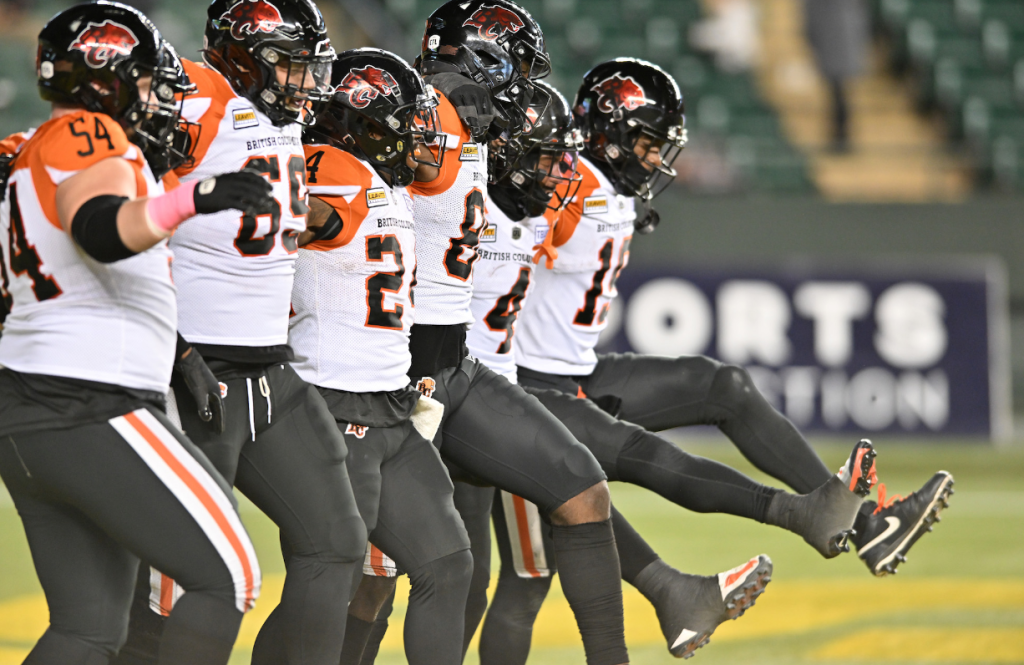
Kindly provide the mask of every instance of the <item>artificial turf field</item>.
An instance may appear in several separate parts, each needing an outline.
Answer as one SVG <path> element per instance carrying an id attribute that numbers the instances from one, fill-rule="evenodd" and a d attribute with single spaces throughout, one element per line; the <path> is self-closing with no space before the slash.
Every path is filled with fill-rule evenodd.
<path id="1" fill-rule="evenodd" d="M 956 493 L 936 530 L 918 543 L 896 577 L 875 579 L 852 553 L 826 562 L 797 537 L 777 529 L 732 517 L 690 514 L 642 489 L 613 483 L 614 502 L 667 562 L 685 571 L 707 574 L 730 568 L 763 551 L 771 556 L 775 565 L 773 580 L 754 608 L 738 620 L 721 627 L 694 663 L 1024 663 L 1024 444 L 998 450 L 983 444 L 932 444 L 879 441 L 879 475 L 892 492 L 909 492 L 921 485 L 935 469 L 944 468 L 956 476 Z M 46 607 L 35 577 L 19 520 L 7 496 L 0 491 L 0 665 L 19 664 L 47 624 Z M 248 664 L 251 646 L 261 621 L 268 615 L 280 594 L 283 570 L 275 527 L 254 508 L 243 505 L 243 516 L 256 544 L 265 576 L 263 596 L 244 624 L 231 665 Z M 585 662 L 573 618 L 556 582 L 537 622 L 530 663 L 549 665 Z M 652 609 L 632 588 L 625 584 L 626 632 L 633 664 L 675 663 L 666 649 Z M 685 449 L 728 463 L 762 479 L 731 447 L 717 438 L 679 440 Z M 378 664 L 404 663 L 400 634 L 404 602 L 398 603 Z M 830 467 L 839 468 L 852 442 L 815 444 Z M 477 664 L 474 646 L 466 663 Z"/>

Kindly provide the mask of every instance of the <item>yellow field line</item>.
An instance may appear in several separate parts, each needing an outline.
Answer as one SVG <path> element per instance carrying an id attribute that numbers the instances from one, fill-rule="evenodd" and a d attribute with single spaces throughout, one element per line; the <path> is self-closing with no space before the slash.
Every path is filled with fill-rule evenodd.
<path id="1" fill-rule="evenodd" d="M 773 581 L 755 607 L 739 621 L 726 623 L 716 633 L 715 642 L 767 636 L 796 635 L 823 628 L 844 625 L 865 617 L 875 620 L 886 615 L 907 615 L 908 611 L 975 610 L 1024 610 L 1024 580 L 977 579 L 881 580 L 844 581 L 825 580 Z M 923 642 L 914 641 L 914 660 L 927 661 L 919 644 L 935 645 L 936 662 L 972 660 L 963 656 L 969 642 L 975 659 L 987 649 L 992 651 L 990 662 L 1024 662 L 1024 628 L 971 628 L 969 633 L 904 625 L 892 632 L 873 628 L 838 639 L 812 655 L 825 660 L 850 653 L 851 640 L 871 637 L 890 647 L 872 649 L 876 661 L 883 652 L 895 660 L 906 660 L 907 652 L 898 645 L 907 643 L 908 631 L 918 631 Z M 45 630 L 49 619 L 45 601 L 40 594 L 0 601 L 0 665 L 22 662 L 27 649 Z M 573 616 L 556 583 L 538 618 L 533 641 L 537 647 L 570 646 L 580 643 Z M 661 644 L 663 640 L 653 609 L 632 587 L 624 586 L 627 642 L 631 644 Z M 262 595 L 255 609 L 245 617 L 236 647 L 250 650 L 261 625 L 279 600 L 283 584 L 282 574 L 265 576 Z M 402 649 L 400 623 L 405 613 L 408 582 L 402 577 L 391 628 L 382 646 L 385 651 Z"/>

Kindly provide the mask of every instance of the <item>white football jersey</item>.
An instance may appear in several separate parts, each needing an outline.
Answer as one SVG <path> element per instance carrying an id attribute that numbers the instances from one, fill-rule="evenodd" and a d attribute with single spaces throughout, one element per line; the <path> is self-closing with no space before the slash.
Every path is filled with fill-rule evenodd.
<path id="1" fill-rule="evenodd" d="M 195 217 L 178 228 L 170 243 L 175 255 L 173 274 L 179 293 L 179 332 L 191 343 L 254 347 L 285 344 L 288 336 L 288 316 L 298 236 L 306 226 L 306 176 L 299 124 L 276 127 L 250 101 L 236 94 L 221 74 L 203 65 L 183 60 L 189 78 L 199 90 L 185 99 L 183 116 L 201 125 L 193 164 L 176 171 L 183 182 L 250 168 L 264 175 L 273 186 L 277 207 L 272 215 L 252 217 L 233 209 Z"/>
<path id="2" fill-rule="evenodd" d="M 521 312 L 515 343 L 516 360 L 519 365 L 537 371 L 563 375 L 589 375 L 598 361 L 594 350 L 601 332 L 606 326 L 610 304 L 617 295 L 615 284 L 618 276 L 627 263 L 636 214 L 634 199 L 616 193 L 613 185 L 599 169 L 581 155 L 579 171 L 583 178 L 579 191 L 562 213 L 554 232 L 554 245 L 559 253 L 552 270 L 540 265 L 536 270 L 531 296 Z"/>
<path id="3" fill-rule="evenodd" d="M 413 322 L 412 284 L 416 268 L 416 240 L 411 201 L 404 188 L 393 188 L 386 184 L 369 164 L 338 148 L 324 145 L 306 145 L 305 152 L 310 161 L 309 192 L 331 205 L 342 219 L 343 229 L 335 239 L 314 242 L 299 250 L 293 294 L 289 341 L 295 352 L 294 370 L 306 381 L 318 386 L 360 393 L 397 390 L 409 384 L 407 373 L 410 366 L 409 330 Z"/>
<path id="4" fill-rule="evenodd" d="M 140 150 L 130 142 L 117 122 L 103 114 L 78 111 L 44 122 L 29 140 L 20 147 L 0 210 L 0 243 L 3 247 L 0 275 L 13 303 L 0 338 L 0 364 L 15 371 L 95 381 L 130 388 L 167 392 L 175 350 L 176 302 L 170 271 L 171 254 L 165 241 L 132 257 L 105 265 L 89 257 L 64 230 L 57 215 L 56 188 L 72 176 L 106 158 L 123 158 L 135 169 L 138 197 L 162 194 L 164 185 L 154 177 Z"/>
<path id="5" fill-rule="evenodd" d="M 477 260 L 478 238 L 486 223 L 484 214 L 487 200 L 487 145 L 473 142 L 452 105 L 442 94 L 438 93 L 441 126 L 447 137 L 445 156 L 440 175 L 430 183 L 416 182 L 408 188 L 413 197 L 414 212 L 417 222 L 417 324 L 444 325 L 469 323 L 472 319 L 470 304 L 472 293 L 473 267 Z"/>
<path id="6" fill-rule="evenodd" d="M 487 226 L 480 236 L 472 302 L 473 325 L 467 333 L 467 345 L 470 353 L 494 371 L 516 382 L 516 358 L 512 347 L 517 318 L 529 291 L 533 269 L 534 247 L 544 241 L 551 224 L 545 217 L 529 218 L 514 223 L 497 205 L 491 205 L 487 212 Z"/>

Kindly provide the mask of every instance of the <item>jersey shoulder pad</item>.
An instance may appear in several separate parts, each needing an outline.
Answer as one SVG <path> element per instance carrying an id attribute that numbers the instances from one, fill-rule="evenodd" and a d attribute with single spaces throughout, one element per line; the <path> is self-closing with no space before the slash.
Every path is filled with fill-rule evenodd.
<path id="1" fill-rule="evenodd" d="M 140 150 L 130 142 L 121 126 L 108 115 L 80 110 L 48 121 L 21 147 L 18 161 L 19 167 L 26 162 L 35 162 L 51 171 L 71 174 L 85 169 L 109 157 L 125 158 L 141 167 L 144 161 Z M 61 174 L 51 173 L 59 178 Z"/>
<path id="2" fill-rule="evenodd" d="M 199 167 L 219 132 L 221 122 L 227 111 L 227 104 L 237 96 L 224 76 L 204 64 L 182 59 L 183 68 L 190 82 L 196 86 L 195 92 L 186 96 L 182 113 L 189 120 L 194 123 L 190 129 L 193 146 L 192 159 L 174 171 L 180 177 L 186 176 Z"/>
<path id="3" fill-rule="evenodd" d="M 553 243 L 555 247 L 561 246 L 570 240 L 583 216 L 589 209 L 595 211 L 600 208 L 601 190 L 601 182 L 591 166 L 582 159 L 579 162 L 579 173 L 582 177 L 582 181 L 576 194 L 566 207 L 559 213 L 554 232 Z M 609 204 L 607 192 L 604 192 L 604 212 Z"/>
<path id="4" fill-rule="evenodd" d="M 5 155 L 14 155 L 18 153 L 21 148 L 36 131 L 32 129 L 25 132 L 17 132 L 12 134 L 0 141 L 0 154 Z"/>
<path id="5" fill-rule="evenodd" d="M 307 160 L 307 184 L 310 194 L 331 206 L 342 220 L 342 231 L 333 239 L 311 243 L 304 249 L 326 251 L 345 246 L 352 240 L 380 194 L 387 200 L 382 183 L 376 188 L 371 168 L 352 154 L 331 145 L 306 145 L 304 148 Z"/>
<path id="6" fill-rule="evenodd" d="M 307 176 L 307 185 L 311 194 L 343 195 L 355 193 L 356 189 L 367 189 L 373 186 L 374 173 L 370 167 L 353 154 L 332 145 L 321 144 L 303 145 L 306 160 Z"/>
<path id="7" fill-rule="evenodd" d="M 210 98 L 214 104 L 222 108 L 230 101 L 237 96 L 224 76 L 215 70 L 202 63 L 182 59 L 183 68 L 190 82 L 195 86 L 195 90 L 186 98 Z"/>
<path id="8" fill-rule="evenodd" d="M 412 196 L 433 196 L 441 194 L 451 188 L 459 174 L 465 160 L 463 150 L 473 150 L 479 160 L 479 146 L 473 143 L 472 136 L 463 124 L 454 106 L 442 93 L 438 92 L 439 105 L 437 109 L 442 131 L 446 136 L 445 156 L 438 177 L 429 182 L 413 182 L 407 189 Z"/>

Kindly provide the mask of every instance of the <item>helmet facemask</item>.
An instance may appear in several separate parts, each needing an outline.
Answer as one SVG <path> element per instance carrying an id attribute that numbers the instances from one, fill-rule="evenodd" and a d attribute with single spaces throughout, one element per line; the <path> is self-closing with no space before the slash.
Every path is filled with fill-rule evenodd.
<path id="1" fill-rule="evenodd" d="M 138 86 L 136 100 L 126 112 L 123 122 L 132 142 L 140 146 L 151 168 L 158 176 L 191 162 L 192 150 L 200 130 L 199 125 L 184 120 L 181 115 L 184 98 L 196 88 L 189 82 L 172 47 L 166 43 L 161 54 L 161 62 L 152 72 L 151 82 L 144 97 Z"/>
<path id="2" fill-rule="evenodd" d="M 676 178 L 677 172 L 671 167 L 687 143 L 687 135 L 682 117 L 678 124 L 669 125 L 667 130 L 661 130 L 633 116 L 623 122 L 613 123 L 604 134 L 604 141 L 601 149 L 604 159 L 615 177 L 618 186 L 624 194 L 638 197 L 645 201 L 650 201 L 662 192 Z M 617 140 L 611 140 L 618 133 Z"/>
<path id="3" fill-rule="evenodd" d="M 540 216 L 549 211 L 557 211 L 563 209 L 576 194 L 582 182 L 582 176 L 578 171 L 578 149 L 568 149 L 558 146 L 541 144 L 523 155 L 514 169 L 509 173 L 506 182 L 523 194 L 522 207 L 530 218 Z"/>

